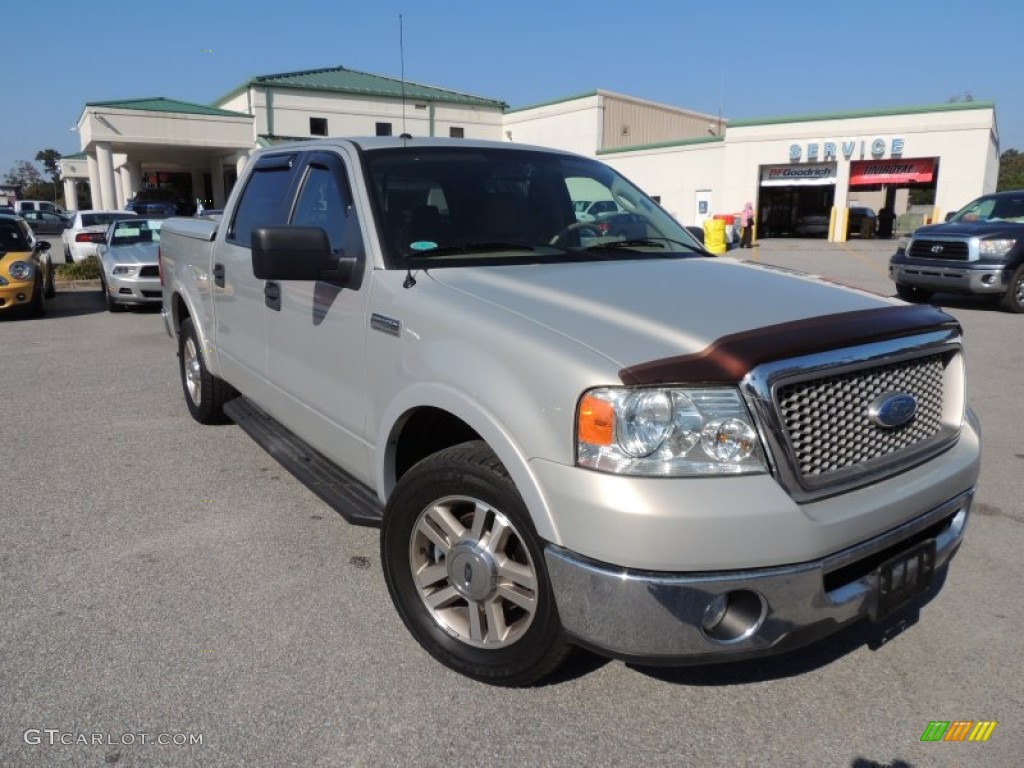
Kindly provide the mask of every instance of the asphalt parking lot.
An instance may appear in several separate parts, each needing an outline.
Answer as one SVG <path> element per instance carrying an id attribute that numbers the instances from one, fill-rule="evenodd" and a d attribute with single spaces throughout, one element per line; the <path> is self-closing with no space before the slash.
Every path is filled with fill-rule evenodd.
<path id="1" fill-rule="evenodd" d="M 391 605 L 380 570 L 376 530 L 350 527 L 234 426 L 202 427 L 191 420 L 183 402 L 173 345 L 155 311 L 108 314 L 98 292 L 60 291 L 42 320 L 0 320 L 3 479 L 0 508 L 0 766 L 567 766 L 1018 766 L 1024 745 L 1024 678 L 1019 671 L 1024 625 L 1024 508 L 1024 386 L 1024 317 L 1001 313 L 984 301 L 938 297 L 966 328 L 971 402 L 981 419 L 985 441 L 982 478 L 967 537 L 942 593 L 906 618 L 907 628 L 858 626 L 790 656 L 712 668 L 642 669 L 579 653 L 553 681 L 525 690 L 496 689 L 464 679 L 436 664 L 409 636 Z M 891 295 L 885 269 L 891 242 L 766 241 L 743 256 Z M 922 731 L 933 720 L 987 720 L 999 723 L 986 743 L 921 743 Z"/>

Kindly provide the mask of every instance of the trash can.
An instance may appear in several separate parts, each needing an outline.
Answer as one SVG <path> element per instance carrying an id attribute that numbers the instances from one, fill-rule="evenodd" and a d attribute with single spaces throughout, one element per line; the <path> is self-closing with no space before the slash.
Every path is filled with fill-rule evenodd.
<path id="1" fill-rule="evenodd" d="M 711 218 L 724 222 L 725 228 L 725 237 L 727 245 L 739 242 L 739 236 L 735 224 L 736 219 L 734 215 L 730 214 L 716 214 Z"/>
<path id="2" fill-rule="evenodd" d="M 703 224 L 704 232 L 704 241 L 705 249 L 713 254 L 723 254 L 727 252 L 727 244 L 725 231 L 726 227 L 725 221 L 716 217 L 714 218 L 705 220 Z"/>

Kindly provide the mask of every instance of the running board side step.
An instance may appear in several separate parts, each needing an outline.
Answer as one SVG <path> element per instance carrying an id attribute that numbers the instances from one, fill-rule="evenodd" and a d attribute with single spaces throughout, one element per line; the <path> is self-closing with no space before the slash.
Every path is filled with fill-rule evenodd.
<path id="1" fill-rule="evenodd" d="M 245 397 L 240 396 L 224 404 L 223 411 L 261 447 L 302 483 L 351 524 L 380 528 L 383 518 L 383 509 L 374 491 L 337 466 Z"/>

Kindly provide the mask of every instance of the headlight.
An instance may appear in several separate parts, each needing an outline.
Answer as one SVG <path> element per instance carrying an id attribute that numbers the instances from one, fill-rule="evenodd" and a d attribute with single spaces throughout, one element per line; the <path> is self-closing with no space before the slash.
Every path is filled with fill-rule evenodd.
<path id="1" fill-rule="evenodd" d="M 1015 246 L 1015 239 L 982 239 L 980 242 L 980 256 L 1003 257 Z"/>
<path id="2" fill-rule="evenodd" d="M 138 265 L 115 265 L 112 270 L 112 275 L 127 276 L 134 276 L 138 270 Z"/>
<path id="3" fill-rule="evenodd" d="M 905 253 L 909 246 L 910 238 L 905 236 L 899 239 L 896 249 L 897 253 Z"/>
<path id="4" fill-rule="evenodd" d="M 33 278 L 35 269 L 33 263 L 22 261 L 16 261 L 9 266 L 8 271 L 11 278 L 18 281 L 27 281 Z"/>
<path id="5" fill-rule="evenodd" d="M 577 413 L 577 463 L 581 466 L 611 473 L 648 476 L 690 476 L 757 473 L 766 472 L 765 455 L 752 419 L 738 391 L 733 388 L 675 388 L 641 389 L 604 388 L 588 391 L 579 402 Z"/>

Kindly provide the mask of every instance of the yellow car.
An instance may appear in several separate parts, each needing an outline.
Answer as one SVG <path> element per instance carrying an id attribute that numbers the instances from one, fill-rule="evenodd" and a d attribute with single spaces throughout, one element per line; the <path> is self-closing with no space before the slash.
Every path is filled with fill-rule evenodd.
<path id="1" fill-rule="evenodd" d="M 25 312 L 32 316 L 42 316 L 45 312 L 46 300 L 55 294 L 51 256 L 47 252 L 51 246 L 48 242 L 37 239 L 24 219 L 16 215 L 0 214 L 0 315 L 18 312 Z"/>

